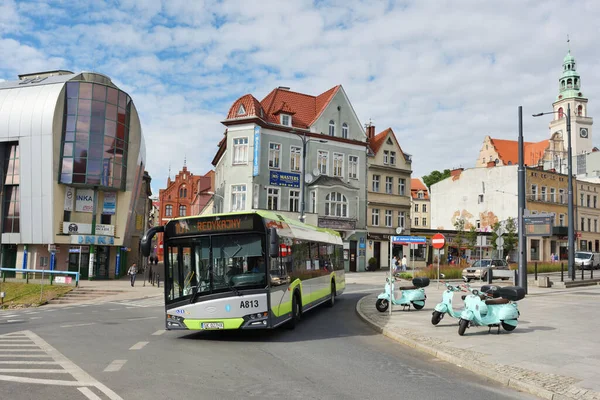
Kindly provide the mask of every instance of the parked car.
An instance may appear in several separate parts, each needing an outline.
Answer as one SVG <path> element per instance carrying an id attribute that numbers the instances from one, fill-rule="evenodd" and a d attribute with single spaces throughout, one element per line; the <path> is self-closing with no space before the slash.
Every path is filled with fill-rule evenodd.
<path id="1" fill-rule="evenodd" d="M 490 268 L 497 270 L 509 270 L 509 265 L 505 260 L 499 259 L 484 259 L 476 261 L 470 266 L 462 270 L 462 276 L 464 281 L 468 282 L 473 279 L 487 280 L 487 274 Z M 507 280 L 510 278 L 508 277 L 504 276 L 499 279 Z"/>
<path id="2" fill-rule="evenodd" d="M 595 269 L 600 268 L 600 254 L 591 252 L 583 251 L 575 251 L 575 257 L 574 261 L 576 267 L 579 267 L 579 269 Z"/>

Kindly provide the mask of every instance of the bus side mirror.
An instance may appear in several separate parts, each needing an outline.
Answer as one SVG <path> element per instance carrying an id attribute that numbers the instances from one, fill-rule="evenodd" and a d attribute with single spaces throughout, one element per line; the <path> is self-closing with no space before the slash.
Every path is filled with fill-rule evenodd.
<path id="1" fill-rule="evenodd" d="M 272 258 L 278 258 L 279 256 L 279 238 L 277 233 L 276 228 L 272 227 L 269 230 L 269 256 Z"/>
<path id="2" fill-rule="evenodd" d="M 140 243 L 141 250 L 144 257 L 148 257 L 151 252 L 152 239 L 156 233 L 160 233 L 164 232 L 164 226 L 158 226 L 149 229 L 144 235 L 141 240 Z"/>

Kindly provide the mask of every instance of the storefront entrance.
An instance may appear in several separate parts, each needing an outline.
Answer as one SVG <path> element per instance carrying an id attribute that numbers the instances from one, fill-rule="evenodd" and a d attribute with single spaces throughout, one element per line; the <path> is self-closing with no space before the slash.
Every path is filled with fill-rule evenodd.
<path id="1" fill-rule="evenodd" d="M 89 265 L 89 253 L 81 253 L 83 254 L 75 253 L 69 253 L 68 271 L 73 272 L 80 272 L 80 279 L 88 279 Z"/>
<path id="2" fill-rule="evenodd" d="M 7 268 L 16 268 L 16 264 L 17 252 L 16 246 L 12 245 L 4 245 L 2 253 L 2 267 Z M 15 278 L 15 272 L 11 271 L 6 271 L 8 272 L 4 272 L 6 277 L 11 278 Z"/>
<path id="3" fill-rule="evenodd" d="M 96 249 L 95 275 L 96 279 L 109 279 L 109 271 L 110 251 L 110 247 L 106 246 L 97 246 Z"/>

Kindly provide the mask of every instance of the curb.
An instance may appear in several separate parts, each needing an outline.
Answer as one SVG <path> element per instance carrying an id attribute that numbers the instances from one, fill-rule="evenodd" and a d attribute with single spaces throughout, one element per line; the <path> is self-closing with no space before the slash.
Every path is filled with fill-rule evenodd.
<path id="1" fill-rule="evenodd" d="M 488 371 L 483 368 L 472 364 L 470 360 L 463 358 L 438 350 L 432 346 L 424 345 L 413 340 L 402 336 L 386 328 L 380 326 L 373 321 L 363 313 L 360 309 L 363 302 L 368 295 L 366 295 L 357 302 L 355 310 L 357 315 L 374 330 L 400 343 L 433 356 L 449 363 L 454 364 L 471 372 L 497 382 L 505 386 L 531 394 L 547 400 L 554 400 L 565 399 L 564 395 L 557 394 L 539 386 L 497 373 L 492 371 Z"/>

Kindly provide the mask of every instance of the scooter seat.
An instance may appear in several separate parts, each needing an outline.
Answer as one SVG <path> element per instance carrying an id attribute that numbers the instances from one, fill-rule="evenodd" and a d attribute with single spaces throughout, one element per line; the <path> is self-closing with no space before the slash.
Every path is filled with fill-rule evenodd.
<path id="1" fill-rule="evenodd" d="M 414 290 L 418 288 L 415 286 L 400 286 L 402 287 L 398 287 L 397 290 Z"/>
<path id="2" fill-rule="evenodd" d="M 480 294 L 479 297 L 482 301 L 487 299 L 488 298 L 487 295 L 484 294 Z M 463 295 L 462 294 L 461 299 L 464 301 L 468 295 Z"/>
<path id="3" fill-rule="evenodd" d="M 502 298 L 493 298 L 495 299 L 490 299 L 485 301 L 485 304 L 488 305 L 496 305 L 507 304 L 511 301 L 510 300 Z"/>

